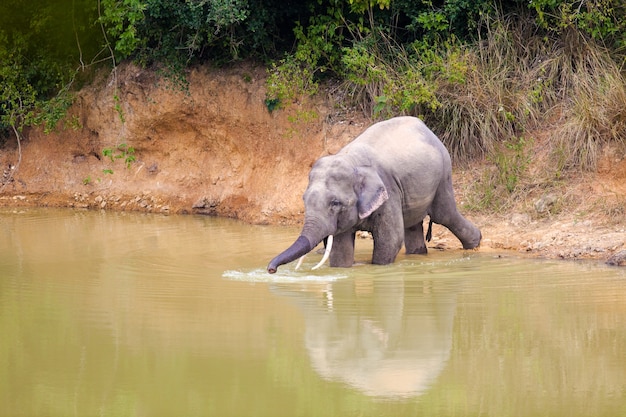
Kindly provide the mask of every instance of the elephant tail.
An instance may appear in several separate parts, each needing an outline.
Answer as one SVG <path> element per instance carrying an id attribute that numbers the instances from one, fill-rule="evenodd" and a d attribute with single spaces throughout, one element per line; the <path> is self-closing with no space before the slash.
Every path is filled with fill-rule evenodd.
<path id="1" fill-rule="evenodd" d="M 432 237 L 432 229 L 433 221 L 434 220 L 430 219 L 427 232 L 426 235 L 426 241 L 429 242 L 431 241 Z"/>

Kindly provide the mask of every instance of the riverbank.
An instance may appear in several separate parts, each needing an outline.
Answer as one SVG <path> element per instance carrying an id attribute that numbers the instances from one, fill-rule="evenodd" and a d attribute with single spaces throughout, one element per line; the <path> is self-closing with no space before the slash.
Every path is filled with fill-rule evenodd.
<path id="1" fill-rule="evenodd" d="M 189 73 L 189 85 L 183 89 L 167 84 L 152 72 L 129 65 L 120 69 L 116 78 L 102 76 L 80 92 L 66 119 L 55 132 L 48 134 L 39 129 L 25 131 L 21 147 L 21 160 L 15 138 L 9 138 L 0 150 L 1 184 L 0 205 L 11 207 L 45 206 L 174 214 L 200 214 L 230 217 L 257 224 L 293 225 L 301 222 L 303 215 L 302 197 L 310 167 L 321 156 L 334 153 L 372 123 L 358 112 L 339 108 L 326 98 L 299 102 L 287 108 L 270 112 L 265 105 L 265 72 L 261 68 L 246 66 L 225 70 L 197 68 Z M 510 202 L 496 214 L 486 214 L 467 203 L 491 166 L 486 162 L 475 162 L 462 167 L 455 164 L 453 181 L 460 210 L 483 231 L 481 250 L 510 250 L 546 258 L 606 260 L 626 248 L 626 159 L 617 149 L 605 149 L 596 173 L 570 173 L 548 189 L 536 181 L 528 185 L 523 198 Z M 431 248 L 459 249 L 460 243 L 442 227 L 435 227 Z M 538 140 L 532 154 L 541 161 L 541 144 Z"/>

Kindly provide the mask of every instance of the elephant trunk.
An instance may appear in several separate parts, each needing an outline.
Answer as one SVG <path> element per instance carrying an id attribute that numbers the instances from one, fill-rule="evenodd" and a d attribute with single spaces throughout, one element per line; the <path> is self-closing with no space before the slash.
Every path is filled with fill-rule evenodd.
<path id="1" fill-rule="evenodd" d="M 310 242 L 306 237 L 301 235 L 290 247 L 272 259 L 268 265 L 267 270 L 271 275 L 276 272 L 279 266 L 291 262 L 300 257 L 310 252 L 313 248 Z"/>

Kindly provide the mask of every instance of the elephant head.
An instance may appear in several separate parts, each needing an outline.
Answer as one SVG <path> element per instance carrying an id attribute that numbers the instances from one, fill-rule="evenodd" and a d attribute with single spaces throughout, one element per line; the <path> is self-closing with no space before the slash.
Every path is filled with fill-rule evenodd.
<path id="1" fill-rule="evenodd" d="M 309 175 L 309 184 L 303 196 L 305 208 L 305 219 L 301 234 L 292 245 L 272 260 L 267 267 L 268 273 L 275 273 L 279 266 L 293 261 L 305 255 L 318 245 L 324 239 L 337 234 L 356 231 L 356 227 L 362 219 L 367 218 L 389 198 L 386 188 L 378 172 L 372 166 L 359 166 L 351 162 L 348 155 L 340 154 L 321 158 L 314 165 Z M 332 246 L 330 238 L 325 256 L 322 262 L 327 258 Z"/>

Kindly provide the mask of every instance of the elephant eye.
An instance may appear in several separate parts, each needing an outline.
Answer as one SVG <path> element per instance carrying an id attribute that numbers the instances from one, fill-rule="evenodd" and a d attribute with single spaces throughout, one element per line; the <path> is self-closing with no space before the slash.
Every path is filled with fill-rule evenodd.
<path id="1" fill-rule="evenodd" d="M 342 206 L 342 203 L 339 201 L 335 199 L 334 199 L 330 201 L 330 206 L 333 207 L 338 207 Z"/>

